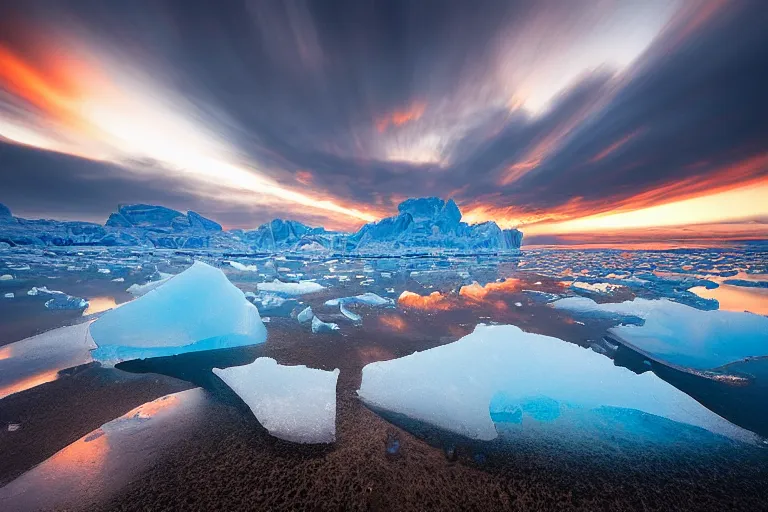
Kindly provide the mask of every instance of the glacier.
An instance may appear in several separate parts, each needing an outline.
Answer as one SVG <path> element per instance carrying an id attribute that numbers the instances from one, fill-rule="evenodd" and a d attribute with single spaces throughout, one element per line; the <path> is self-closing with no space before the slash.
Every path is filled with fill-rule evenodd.
<path id="1" fill-rule="evenodd" d="M 197 260 L 192 266 L 141 297 L 105 313 L 91 325 L 90 332 L 98 348 L 93 351 L 93 358 L 99 361 L 112 364 L 123 360 L 173 355 L 186 352 L 206 350 L 264 343 L 267 333 L 257 308 L 246 299 L 244 294 L 227 279 L 223 272 Z"/>
<path id="2" fill-rule="evenodd" d="M 246 403 L 260 423 L 275 437 L 288 441 L 307 444 L 324 443 L 331 443 L 335 441 L 336 424 L 336 387 L 339 370 L 327 371 L 300 366 L 289 366 L 279 365 L 274 359 L 263 357 L 257 359 L 251 364 L 223 369 L 214 368 L 213 373 L 219 377 Z"/>
<path id="3" fill-rule="evenodd" d="M 616 366 L 604 356 L 553 337 L 525 332 L 513 325 L 479 325 L 472 333 L 455 342 L 397 359 L 370 363 L 364 367 L 358 396 L 372 408 L 400 414 L 473 439 L 487 441 L 497 438 L 497 429 L 492 416 L 518 415 L 526 421 L 546 421 L 559 417 L 558 410 L 577 410 L 602 414 L 614 410 L 613 419 L 622 424 L 622 411 L 630 410 L 667 419 L 684 425 L 698 427 L 719 435 L 750 443 L 759 443 L 758 436 L 727 421 L 650 372 L 638 375 L 625 368 Z M 561 435 L 571 435 L 566 427 Z"/>

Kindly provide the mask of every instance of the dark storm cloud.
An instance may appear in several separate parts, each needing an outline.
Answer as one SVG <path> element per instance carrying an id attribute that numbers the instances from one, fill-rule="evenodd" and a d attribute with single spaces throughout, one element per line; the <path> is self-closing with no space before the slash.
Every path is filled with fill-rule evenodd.
<path id="1" fill-rule="evenodd" d="M 153 83 L 173 92 L 173 97 L 198 123 L 236 146 L 259 171 L 287 186 L 309 187 L 327 197 L 391 208 L 393 197 L 455 194 L 463 205 L 517 206 L 530 212 L 556 210 L 576 197 L 589 204 L 589 214 L 667 184 L 692 179 L 691 187 L 714 187 L 745 178 L 744 173 L 723 174 L 723 168 L 768 151 L 768 114 L 764 91 L 768 90 L 768 33 L 765 29 L 765 7 L 759 2 L 735 2 L 699 27 L 671 26 L 632 70 L 616 78 L 611 68 L 589 69 L 541 114 L 532 115 L 497 100 L 508 87 L 512 92 L 527 78 L 511 72 L 509 84 L 498 66 L 508 40 L 517 41 L 522 55 L 509 54 L 513 68 L 539 61 L 538 46 L 550 53 L 566 47 L 575 36 L 598 25 L 601 7 L 589 2 L 394 1 L 240 2 L 158 1 L 110 2 L 84 0 L 69 2 L 33 2 L 13 15 L 51 29 L 50 38 L 70 32 L 143 83 Z M 225 223 L 241 225 L 277 211 L 272 205 L 237 211 L 183 186 L 182 180 L 125 173 L 118 167 L 49 155 L 44 165 L 38 152 L 3 147 L 0 162 L 14 174 L 3 193 L 9 203 L 26 204 L 29 211 L 67 211 L 78 208 L 71 198 L 79 197 L 80 211 L 99 216 L 113 210 L 116 202 L 161 202 L 175 207 L 218 211 Z M 398 151 L 427 152 L 417 145 L 436 132 L 441 162 L 394 161 Z M 0 42 L 21 47 L 29 34 L 8 22 L 0 24 Z M 538 30 L 537 44 L 525 46 Z M 294 217 L 310 218 L 308 213 L 295 211 Z"/>

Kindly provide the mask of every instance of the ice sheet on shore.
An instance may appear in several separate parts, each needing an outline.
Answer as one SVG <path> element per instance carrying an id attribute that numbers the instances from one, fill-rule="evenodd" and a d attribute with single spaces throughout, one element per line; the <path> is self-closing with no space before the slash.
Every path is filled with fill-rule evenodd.
<path id="1" fill-rule="evenodd" d="M 251 364 L 223 369 L 214 368 L 213 372 L 218 376 L 247 404 L 258 420 L 273 436 L 285 440 L 300 443 L 330 443 L 335 441 L 336 405 L 336 384 L 340 370 L 326 371 L 300 366 L 280 366 L 274 359 L 262 357 L 257 359 Z"/>
<path id="2" fill-rule="evenodd" d="M 91 504 L 104 504 L 127 484 L 149 468 L 173 445 L 188 434 L 189 428 L 207 420 L 206 408 L 210 402 L 202 388 L 197 388 L 165 396 L 144 404 L 105 424 L 71 444 L 0 489 L 0 510 L 20 512 L 43 510 L 75 510 Z"/>
<path id="3" fill-rule="evenodd" d="M 188 352 L 257 344 L 266 341 L 266 329 L 255 306 L 247 301 L 242 291 L 233 285 L 220 270 L 196 261 L 192 266 L 142 297 L 104 314 L 91 325 L 91 334 L 98 347 L 93 353 L 94 359 L 113 364 L 122 360 L 173 355 Z"/>
<path id="4" fill-rule="evenodd" d="M 620 303 L 599 304 L 587 298 L 567 298 L 555 302 L 554 307 L 579 313 L 596 314 L 617 314 L 623 316 L 636 317 L 645 321 L 640 325 L 623 325 L 610 329 L 608 333 L 617 337 L 628 345 L 663 361 L 679 366 L 701 370 L 712 369 L 750 357 L 768 355 L 768 317 L 746 312 L 737 312 L 720 310 L 705 311 L 665 299 L 655 300 L 636 299 Z"/>
<path id="5" fill-rule="evenodd" d="M 493 440 L 497 434 L 491 414 L 491 405 L 495 406 L 494 415 L 499 413 L 499 397 L 503 398 L 503 410 L 518 407 L 524 412 L 526 403 L 557 402 L 557 408 L 624 411 L 628 409 L 662 417 L 679 423 L 702 428 L 714 433 L 749 442 L 757 441 L 754 434 L 728 422 L 650 372 L 638 375 L 625 368 L 616 366 L 604 356 L 552 337 L 524 332 L 514 325 L 496 326 L 478 325 L 474 332 L 453 343 L 393 360 L 371 363 L 363 368 L 362 381 L 358 394 L 366 404 L 387 411 L 401 414 L 474 439 Z"/>
<path id="6" fill-rule="evenodd" d="M 89 332 L 89 322 L 79 324 L 59 328 L 1 347 L 0 352 L 0 398 L 55 380 L 60 370 L 92 362 L 90 350 L 97 348 Z"/>
<path id="7" fill-rule="evenodd" d="M 313 281 L 301 281 L 297 283 L 283 282 L 275 278 L 274 282 L 258 283 L 257 288 L 259 291 L 270 292 L 286 296 L 297 296 L 317 292 L 324 289 L 325 287 Z"/>

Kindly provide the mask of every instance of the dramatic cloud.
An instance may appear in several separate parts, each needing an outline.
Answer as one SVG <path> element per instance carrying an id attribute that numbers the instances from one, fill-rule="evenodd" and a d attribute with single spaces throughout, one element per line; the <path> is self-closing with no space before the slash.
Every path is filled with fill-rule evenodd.
<path id="1" fill-rule="evenodd" d="M 284 2 L 44 1 L 0 7 L 0 136 L 8 141 L 0 147 L 1 201 L 26 214 L 102 219 L 120 202 L 158 202 L 182 209 L 197 209 L 233 227 L 252 226 L 279 215 L 345 230 L 392 212 L 400 199 L 418 195 L 454 196 L 470 221 L 496 220 L 506 226 L 521 225 L 530 235 L 646 226 L 660 218 L 656 208 L 667 203 L 665 227 L 768 216 L 768 204 L 744 190 L 768 183 L 768 34 L 760 1 L 534 2 L 288 1 Z M 710 195 L 710 202 L 684 203 Z M 722 216 L 707 206 L 723 207 Z"/>

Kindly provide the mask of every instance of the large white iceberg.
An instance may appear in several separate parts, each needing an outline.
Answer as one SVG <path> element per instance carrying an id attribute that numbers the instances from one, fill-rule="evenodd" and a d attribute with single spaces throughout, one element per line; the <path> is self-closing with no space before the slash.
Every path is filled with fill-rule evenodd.
<path id="1" fill-rule="evenodd" d="M 631 316 L 644 320 L 643 325 L 623 325 L 610 329 L 609 333 L 627 345 L 660 360 L 679 366 L 701 370 L 708 370 L 751 357 L 768 355 L 768 317 L 746 312 L 738 312 L 718 310 L 712 311 L 701 310 L 665 299 L 657 300 L 636 299 L 619 303 L 598 304 L 588 298 L 568 298 L 555 301 L 554 307 L 584 314 Z"/>
<path id="2" fill-rule="evenodd" d="M 58 328 L 5 346 L 0 349 L 0 398 L 56 379 L 60 370 L 92 362 L 90 350 L 97 348 L 89 333 L 89 322 L 79 324 Z"/>
<path id="3" fill-rule="evenodd" d="M 562 408 L 591 411 L 618 410 L 636 410 L 740 440 L 756 442 L 755 435 L 725 420 L 650 372 L 640 375 L 615 365 L 604 356 L 552 337 L 524 332 L 516 326 L 496 326 L 478 325 L 474 332 L 453 343 L 393 360 L 371 363 L 364 367 L 359 395 L 366 404 L 383 410 L 401 414 L 474 439 L 491 440 L 498 436 L 491 414 L 498 416 L 507 411 L 518 410 L 522 413 L 544 409 L 546 414 L 530 416 L 535 420 L 546 420 Z"/>
<path id="4" fill-rule="evenodd" d="M 164 284 L 133 301 L 105 313 L 91 325 L 91 334 L 98 347 L 93 353 L 94 359 L 110 363 L 131 359 L 173 355 L 186 352 L 207 350 L 257 344 L 266 341 L 267 332 L 256 307 L 247 301 L 242 291 L 233 285 L 220 270 L 196 261 L 190 268 L 171 278 Z"/>
<path id="5" fill-rule="evenodd" d="M 274 359 L 262 357 L 247 365 L 222 369 L 214 368 L 213 372 L 223 380 L 247 404 L 261 424 L 274 436 L 284 440 L 301 443 L 329 443 L 335 441 L 336 401 L 336 384 L 340 370 L 326 371 L 299 366 L 280 366 Z"/>

